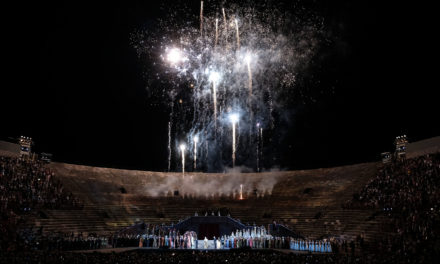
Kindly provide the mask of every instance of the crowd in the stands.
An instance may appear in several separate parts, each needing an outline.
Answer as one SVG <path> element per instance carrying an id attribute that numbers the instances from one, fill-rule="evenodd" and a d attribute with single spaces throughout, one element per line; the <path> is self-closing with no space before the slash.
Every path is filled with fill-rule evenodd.
<path id="1" fill-rule="evenodd" d="M 358 193 L 354 195 L 353 200 L 345 205 L 349 208 L 374 208 L 379 210 L 388 217 L 388 226 L 386 231 L 390 231 L 390 235 L 384 235 L 383 239 L 377 243 L 377 250 L 381 250 L 385 253 L 394 253 L 406 255 L 417 254 L 438 254 L 440 250 L 440 242 L 439 238 L 440 230 L 440 152 L 432 155 L 426 155 L 411 159 L 404 159 L 396 160 L 383 166 L 372 180 Z"/>
<path id="2" fill-rule="evenodd" d="M 44 162 L 25 157 L 0 157 L 0 231 L 2 235 L 0 237 L 0 249 L 6 249 L 17 240 L 17 227 L 25 221 L 26 215 L 35 214 L 38 209 L 77 209 L 82 207 L 81 202 L 70 193 L 66 191 L 60 181 L 54 177 L 54 172 L 47 167 Z"/>
<path id="3" fill-rule="evenodd" d="M 28 229 L 24 228 L 19 230 L 20 237 L 24 244 L 22 248 L 25 250 L 32 250 L 51 251 L 55 250 L 59 251 L 80 250 L 93 250 L 111 247 L 112 238 L 112 234 L 98 234 L 94 233 L 86 234 L 80 233 L 76 234 L 72 233 L 63 233 L 59 232 L 53 233 L 47 233 L 43 234 L 37 230 Z"/>

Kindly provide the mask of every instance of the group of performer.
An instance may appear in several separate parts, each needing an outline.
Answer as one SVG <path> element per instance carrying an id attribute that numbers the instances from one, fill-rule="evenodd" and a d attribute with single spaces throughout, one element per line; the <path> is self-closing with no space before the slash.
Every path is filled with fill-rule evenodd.
<path id="1" fill-rule="evenodd" d="M 307 240 L 297 239 L 290 237 L 278 237 L 269 235 L 257 237 L 247 236 L 249 237 L 237 236 L 232 234 L 229 236 L 223 236 L 218 239 L 214 237 L 213 243 L 214 245 L 214 249 L 228 249 L 241 248 L 246 247 L 256 249 L 288 249 L 302 251 L 318 252 L 327 253 L 332 252 L 332 248 L 330 242 L 325 240 L 321 240 L 317 241 L 313 240 Z M 205 237 L 204 244 L 204 249 L 208 248 L 208 241 Z"/>
<path id="2" fill-rule="evenodd" d="M 290 237 L 279 237 L 270 235 L 264 227 L 253 227 L 255 228 L 241 230 L 237 230 L 229 235 L 224 235 L 218 238 L 214 237 L 213 240 L 208 240 L 207 236 L 200 243 L 200 248 L 199 245 L 199 241 L 195 232 L 191 231 L 186 232 L 182 235 L 175 231 L 171 231 L 167 234 L 149 234 L 151 235 L 146 234 L 139 236 L 139 247 L 143 247 L 181 249 L 232 249 L 239 248 L 268 249 L 288 249 L 301 251 L 320 252 L 332 252 L 331 243 L 325 240 L 320 241 L 306 240 Z"/>
<path id="3" fill-rule="evenodd" d="M 294 250 L 303 251 L 317 252 L 328 253 L 332 252 L 331 242 L 324 240 L 320 241 L 310 240 L 305 240 L 291 239 L 290 242 L 290 249 Z"/>
<path id="4" fill-rule="evenodd" d="M 194 249 L 198 248 L 198 241 L 197 236 L 195 232 L 186 232 L 185 234 L 181 235 L 175 232 L 171 232 L 167 235 L 144 235 L 140 236 L 139 241 L 139 247 L 147 247 L 158 248 L 162 247 L 176 249 Z"/>

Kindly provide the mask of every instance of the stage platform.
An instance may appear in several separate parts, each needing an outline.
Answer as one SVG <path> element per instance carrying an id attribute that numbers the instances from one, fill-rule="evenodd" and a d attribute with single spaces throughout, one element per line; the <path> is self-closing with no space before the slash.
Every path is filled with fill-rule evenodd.
<path id="1" fill-rule="evenodd" d="M 188 251 L 194 250 L 203 251 L 216 251 L 221 252 L 233 250 L 241 250 L 264 251 L 277 251 L 286 254 L 294 253 L 295 254 L 319 254 L 317 255 L 326 254 L 333 254 L 331 253 L 314 252 L 304 251 L 299 251 L 287 249 L 262 249 L 238 248 L 232 249 L 228 248 L 222 249 L 215 249 L 213 246 L 214 241 L 212 239 L 210 245 L 207 249 L 203 248 L 203 240 L 199 240 L 199 246 L 202 241 L 202 246 L 195 249 L 171 249 L 157 248 L 153 248 L 141 247 L 143 248 L 135 247 L 111 248 L 98 249 L 88 250 L 75 250 L 69 252 L 80 253 L 91 253 L 95 252 L 102 253 L 120 253 L 124 252 L 137 250 L 148 251 Z"/>

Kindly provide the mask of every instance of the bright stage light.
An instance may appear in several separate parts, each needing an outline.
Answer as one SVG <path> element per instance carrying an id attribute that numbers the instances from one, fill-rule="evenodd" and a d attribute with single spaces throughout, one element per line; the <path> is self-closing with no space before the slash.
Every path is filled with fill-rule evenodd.
<path id="1" fill-rule="evenodd" d="M 197 143 L 199 139 L 198 136 L 194 136 L 193 140 L 196 144 Z"/>

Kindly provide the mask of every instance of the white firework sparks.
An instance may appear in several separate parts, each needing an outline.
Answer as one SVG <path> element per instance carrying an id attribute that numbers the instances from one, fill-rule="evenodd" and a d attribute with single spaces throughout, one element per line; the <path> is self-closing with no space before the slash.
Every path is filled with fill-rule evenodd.
<path id="1" fill-rule="evenodd" d="M 235 143 L 239 142 L 240 153 L 248 151 L 253 158 L 245 160 L 259 163 L 263 143 L 262 130 L 276 131 L 274 115 L 283 111 L 283 103 L 286 91 L 294 88 L 296 78 L 301 69 L 305 67 L 315 52 L 319 44 L 320 22 L 303 22 L 277 9 L 262 11 L 252 8 L 233 6 L 229 8 L 211 9 L 211 3 L 201 1 L 200 10 L 200 29 L 191 22 L 197 22 L 197 15 L 190 17 L 186 23 L 182 23 L 182 14 L 188 11 L 176 9 L 166 20 L 160 21 L 157 32 L 138 33 L 134 40 L 139 53 L 146 53 L 151 60 L 160 64 L 158 57 L 162 58 L 163 65 L 157 67 L 157 72 L 148 75 L 150 83 L 154 83 L 158 94 L 165 95 L 164 102 L 171 102 L 176 105 L 168 132 L 173 131 L 176 142 L 181 139 L 182 135 L 187 135 L 186 143 L 191 141 L 195 134 L 199 135 L 198 140 L 206 146 L 200 151 L 198 165 L 194 156 L 194 169 L 201 166 L 207 168 L 216 162 L 220 163 L 214 170 L 220 170 L 223 165 L 229 163 L 230 157 L 221 153 L 229 153 L 229 141 L 231 136 L 228 131 L 230 113 L 235 112 L 241 116 L 239 134 L 236 133 L 236 122 L 232 122 L 234 165 L 236 160 L 241 163 L 239 156 L 235 157 L 237 147 Z M 259 142 L 259 149 L 255 154 L 255 141 Z M 254 120 L 258 120 L 260 126 L 256 129 Z M 258 163 L 256 170 L 261 169 Z M 184 99 L 176 100 L 177 96 Z M 170 133 L 167 140 L 171 141 Z M 246 134 L 250 137 L 240 137 Z"/>

